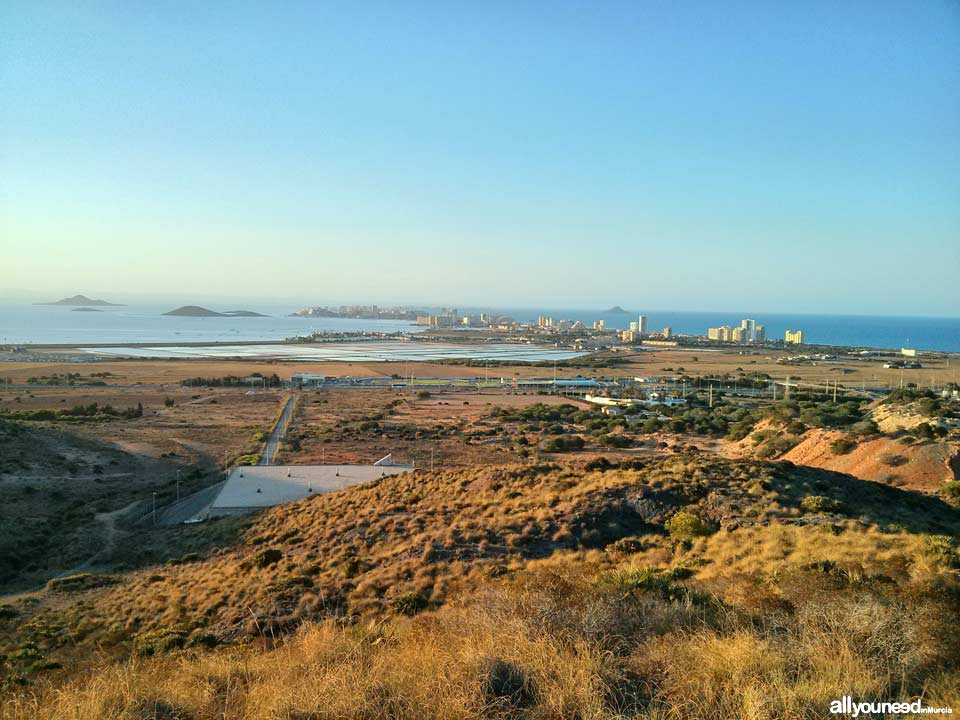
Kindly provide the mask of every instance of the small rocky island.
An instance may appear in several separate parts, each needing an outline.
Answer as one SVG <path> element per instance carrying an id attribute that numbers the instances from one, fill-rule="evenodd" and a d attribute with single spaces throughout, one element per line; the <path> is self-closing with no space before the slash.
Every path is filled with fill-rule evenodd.
<path id="1" fill-rule="evenodd" d="M 104 311 L 96 308 L 88 307 L 76 307 L 71 310 L 73 312 L 102 312 Z"/>
<path id="2" fill-rule="evenodd" d="M 123 306 L 120 304 L 114 303 L 99 299 L 92 299 L 80 294 L 52 302 L 48 302 L 34 303 L 37 305 L 75 306 L 82 306 L 86 307 L 95 306 Z"/>
<path id="3" fill-rule="evenodd" d="M 606 311 L 606 313 L 611 314 L 630 314 L 620 306 L 616 305 Z"/>
<path id="4" fill-rule="evenodd" d="M 162 314 L 165 316 L 186 317 L 267 317 L 267 316 L 253 311 L 245 310 L 237 310 L 218 312 L 204 307 L 192 305 L 187 305 Z"/>

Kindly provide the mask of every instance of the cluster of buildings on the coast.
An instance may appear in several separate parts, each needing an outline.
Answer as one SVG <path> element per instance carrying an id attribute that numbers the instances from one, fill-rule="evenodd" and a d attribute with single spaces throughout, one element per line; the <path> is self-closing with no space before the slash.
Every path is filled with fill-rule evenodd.
<path id="1" fill-rule="evenodd" d="M 765 326 L 757 323 L 754 319 L 745 318 L 741 320 L 740 325 L 735 327 L 726 325 L 708 328 L 707 339 L 718 342 L 740 344 L 764 344 L 767 340 Z M 784 344 L 804 345 L 804 335 L 803 330 L 785 330 Z"/>
<path id="2" fill-rule="evenodd" d="M 624 344 L 642 344 L 671 347 L 680 344 L 671 326 L 667 326 L 657 331 L 650 331 L 648 315 L 638 315 L 636 320 L 630 321 L 627 328 L 608 327 L 607 320 L 599 319 L 591 323 L 585 323 L 581 320 L 563 319 L 542 314 L 537 317 L 536 322 L 521 323 L 510 317 L 483 313 L 472 315 L 462 315 L 455 309 L 443 309 L 437 314 L 422 314 L 417 316 L 415 324 L 425 327 L 453 329 L 467 327 L 542 335 L 578 333 L 585 335 L 614 337 Z M 688 336 L 692 340 L 706 340 L 721 343 L 762 345 L 768 342 L 765 326 L 747 317 L 741 321 L 739 326 L 724 325 L 708 329 L 706 336 Z M 789 345 L 804 345 L 804 331 L 799 329 L 786 331 L 783 342 Z"/>

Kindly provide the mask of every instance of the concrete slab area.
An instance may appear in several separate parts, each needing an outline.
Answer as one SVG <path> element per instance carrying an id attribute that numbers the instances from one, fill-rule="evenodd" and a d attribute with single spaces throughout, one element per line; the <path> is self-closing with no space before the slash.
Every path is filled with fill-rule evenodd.
<path id="1" fill-rule="evenodd" d="M 396 475 L 413 471 L 415 467 L 407 465 L 273 465 L 269 466 L 246 466 L 235 468 L 211 505 L 209 513 L 211 517 L 241 514 L 287 502 L 291 502 L 391 475 Z"/>

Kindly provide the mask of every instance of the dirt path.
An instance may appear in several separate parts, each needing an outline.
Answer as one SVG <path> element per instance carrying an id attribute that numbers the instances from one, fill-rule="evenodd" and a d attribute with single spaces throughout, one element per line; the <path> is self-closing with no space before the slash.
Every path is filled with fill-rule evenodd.
<path id="1" fill-rule="evenodd" d="M 90 572 L 97 567 L 97 558 L 111 554 L 116 547 L 117 527 L 117 520 L 129 512 L 142 501 L 137 500 L 120 509 L 103 513 L 98 513 L 94 516 L 94 520 L 103 525 L 104 533 L 104 546 L 97 552 L 81 564 L 60 573 L 55 577 L 63 577 L 84 572 Z"/>

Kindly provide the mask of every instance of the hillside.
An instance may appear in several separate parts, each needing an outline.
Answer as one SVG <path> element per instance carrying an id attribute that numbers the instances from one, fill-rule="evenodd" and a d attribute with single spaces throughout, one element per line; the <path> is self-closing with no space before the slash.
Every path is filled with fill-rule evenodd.
<path id="1" fill-rule="evenodd" d="M 955 442 L 933 441 L 921 441 L 909 436 L 895 437 L 880 436 L 864 439 L 847 453 L 838 453 L 832 445 L 837 439 L 845 437 L 844 433 L 836 431 L 813 430 L 805 434 L 800 442 L 783 455 L 782 459 L 798 464 L 846 473 L 862 479 L 886 483 L 914 490 L 936 493 L 948 482 L 960 479 L 960 447 Z"/>
<path id="2" fill-rule="evenodd" d="M 122 306 L 119 304 L 110 302 L 100 299 L 92 299 L 80 294 L 79 294 L 68 298 L 64 298 L 56 301 L 41 303 L 35 303 L 41 305 L 79 306 Z"/>
<path id="3" fill-rule="evenodd" d="M 42 716 L 60 718 L 57 702 L 69 703 L 74 717 L 117 717 L 150 703 L 183 712 L 163 717 L 209 717 L 216 707 L 233 707 L 230 717 L 489 717 L 488 707 L 535 717 L 650 717 L 662 705 L 679 718 L 752 716 L 760 686 L 775 694 L 764 701 L 788 716 L 811 716 L 837 684 L 823 681 L 827 672 L 845 674 L 873 693 L 910 694 L 923 684 L 945 697 L 957 690 L 957 545 L 960 511 L 934 498 L 822 470 L 775 463 L 718 460 L 701 453 L 590 471 L 555 465 L 493 467 L 398 476 L 268 511 L 252 519 L 236 545 L 137 572 L 56 581 L 47 591 L 15 602 L 5 614 L 9 659 L 25 648 L 34 662 L 65 662 L 95 643 L 108 653 L 162 654 L 156 662 L 103 673 L 46 699 Z M 850 653 L 831 671 L 817 659 L 840 641 Z M 164 653 L 225 643 L 228 649 L 173 658 Z M 43 696 L 45 683 L 71 677 L 53 672 L 33 678 Z M 800 659 L 804 675 L 783 685 L 782 675 Z M 28 664 L 10 659 L 6 673 L 31 673 Z M 248 680 L 238 685 L 228 679 L 242 667 Z M 293 633 L 296 638 L 271 651 L 276 639 Z M 198 689 L 200 677 L 212 678 L 209 692 Z M 301 689 L 293 678 L 310 678 Z"/>

